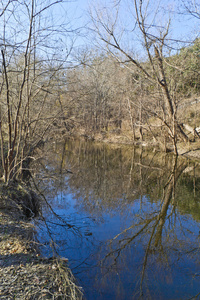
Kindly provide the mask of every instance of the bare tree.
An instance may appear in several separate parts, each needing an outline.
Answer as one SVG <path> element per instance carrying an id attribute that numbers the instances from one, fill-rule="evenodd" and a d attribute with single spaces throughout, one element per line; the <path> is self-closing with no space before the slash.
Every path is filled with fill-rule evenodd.
<path id="1" fill-rule="evenodd" d="M 197 0 L 192 0 L 194 1 L 188 0 L 190 1 L 181 0 L 181 3 L 183 7 L 185 12 L 191 16 L 195 18 L 200 19 L 200 5 Z"/>
<path id="2" fill-rule="evenodd" d="M 59 117 L 61 110 L 57 107 L 58 93 L 60 83 L 57 78 L 62 78 L 62 73 L 66 68 L 67 61 L 71 50 L 72 44 L 67 44 L 67 38 L 70 34 L 68 23 L 54 22 L 54 18 L 51 13 L 54 6 L 61 5 L 64 1 L 60 0 L 54 1 L 37 1 L 33 0 L 21 2 L 17 1 L 8 1 L 5 6 L 1 2 L 0 15 L 2 25 L 0 38 L 1 46 L 1 52 L 2 72 L 0 78 L 0 88 L 1 104 L 0 111 L 1 115 L 0 124 L 1 148 L 1 161 L 4 173 L 3 175 L 4 181 L 8 183 L 22 172 L 22 170 L 28 168 L 34 150 L 40 143 L 51 126 L 55 118 Z"/>
<path id="3" fill-rule="evenodd" d="M 94 9 L 91 12 L 91 16 L 93 24 L 93 31 L 97 34 L 99 39 L 110 53 L 119 61 L 130 68 L 135 67 L 138 71 L 139 77 L 138 84 L 143 78 L 149 82 L 153 87 L 160 99 L 160 105 L 157 111 L 153 111 L 147 107 L 142 107 L 150 114 L 161 120 L 161 121 L 166 128 L 170 139 L 173 143 L 175 153 L 178 154 L 176 145 L 178 136 L 188 142 L 188 138 L 179 122 L 177 118 L 177 106 L 176 99 L 171 91 L 169 87 L 169 78 L 167 78 L 165 62 L 164 57 L 169 46 L 168 37 L 170 25 L 170 18 L 165 26 L 157 24 L 159 7 L 156 8 L 152 14 L 152 5 L 151 1 L 140 1 L 134 0 L 131 7 L 133 12 L 132 19 L 134 20 L 129 33 L 136 39 L 137 37 L 137 47 L 143 47 L 143 53 L 146 53 L 146 63 L 129 51 L 122 41 L 123 35 L 130 29 L 126 28 L 120 30 L 118 26 L 120 11 L 120 3 L 115 6 L 116 13 L 112 20 L 112 14 L 107 11 L 102 14 L 102 10 Z M 138 36 L 140 36 L 142 42 L 139 45 Z"/>
<path id="4" fill-rule="evenodd" d="M 121 129 L 122 117 L 125 111 L 124 106 L 125 99 L 124 94 L 126 77 L 123 68 L 110 56 L 104 55 L 101 53 L 95 53 L 87 51 L 89 56 L 87 60 L 83 52 L 79 58 L 80 66 L 68 72 L 67 79 L 69 83 L 68 86 L 68 90 L 64 99 L 63 103 L 66 110 L 71 112 L 71 116 L 76 120 L 76 127 L 85 130 L 86 135 L 102 132 L 107 132 L 110 130 Z"/>

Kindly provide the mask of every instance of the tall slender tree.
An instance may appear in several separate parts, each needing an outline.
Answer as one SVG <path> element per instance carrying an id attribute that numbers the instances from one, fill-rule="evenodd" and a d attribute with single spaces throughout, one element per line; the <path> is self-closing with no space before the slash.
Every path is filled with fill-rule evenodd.
<path id="1" fill-rule="evenodd" d="M 71 32 L 68 23 L 64 23 L 62 19 L 56 22 L 52 13 L 54 7 L 54 13 L 64 1 L 60 0 L 54 1 L 55 0 L 41 1 L 43 0 L 13 1 L 11 0 L 6 3 L 0 2 L 0 22 L 1 32 L 0 36 L 1 50 L 1 58 L 0 93 L 1 101 L 0 114 L 1 160 L 4 181 L 8 183 L 17 176 L 22 173 L 23 169 L 27 168 L 34 150 L 52 125 L 54 119 L 61 114 L 61 110 L 57 108 L 56 103 L 58 95 L 59 84 L 58 77 L 62 78 L 62 73 L 66 66 L 70 52 L 72 48 L 72 43 L 68 44 L 67 38 Z"/>

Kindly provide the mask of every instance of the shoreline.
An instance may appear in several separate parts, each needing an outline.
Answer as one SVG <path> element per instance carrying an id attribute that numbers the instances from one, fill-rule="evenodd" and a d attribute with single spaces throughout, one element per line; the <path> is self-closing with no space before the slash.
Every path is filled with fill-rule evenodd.
<path id="1" fill-rule="evenodd" d="M 40 257 L 36 241 L 34 239 L 34 227 L 29 220 L 24 220 L 21 215 L 21 212 L 17 211 L 16 207 L 13 209 L 0 205 L 0 271 L 1 275 L 0 280 L 0 299 L 17 299 L 21 300 L 42 299 L 71 299 L 73 300 L 82 299 L 82 293 L 81 288 L 76 285 L 75 279 L 71 271 L 67 265 L 67 260 L 62 260 L 61 258 L 49 259 Z"/>
<path id="2" fill-rule="evenodd" d="M 167 147 L 167 152 L 163 151 L 163 150 L 160 144 L 152 141 L 146 140 L 145 139 L 142 141 L 138 140 L 134 141 L 131 140 L 127 137 L 123 135 L 113 135 L 108 138 L 103 137 L 103 135 L 98 134 L 93 136 L 82 134 L 77 134 L 73 135 L 68 135 L 62 136 L 63 140 L 63 137 L 69 139 L 80 139 L 97 143 L 102 143 L 112 145 L 126 146 L 141 147 L 152 149 L 157 151 L 165 153 L 169 153 L 169 152 L 173 154 L 173 145 L 168 144 Z M 178 157 L 183 157 L 196 160 L 200 162 L 200 139 L 196 141 L 188 143 L 178 142 L 177 145 L 178 153 Z"/>
<path id="3" fill-rule="evenodd" d="M 83 295 L 81 288 L 76 285 L 76 281 L 71 271 L 67 265 L 67 259 L 56 258 L 50 259 L 41 257 L 38 249 L 38 245 L 34 238 L 35 229 L 30 220 L 24 218 L 24 214 L 17 203 L 11 199 L 5 199 L 2 192 L 0 200 L 0 271 L 1 275 L 0 282 L 0 299 L 17 299 L 21 300 L 36 299 L 67 299 L 75 300 L 82 299 Z M 180 143 L 178 146 L 180 157 L 188 158 L 200 162 L 200 148 L 197 142 L 184 148 Z M 120 139 L 114 142 L 103 140 L 94 140 L 94 142 L 99 143 L 111 144 L 121 146 L 130 145 L 135 146 L 130 143 L 123 143 Z M 153 148 L 161 152 L 163 151 L 151 143 L 143 142 L 135 144 L 136 147 Z"/>

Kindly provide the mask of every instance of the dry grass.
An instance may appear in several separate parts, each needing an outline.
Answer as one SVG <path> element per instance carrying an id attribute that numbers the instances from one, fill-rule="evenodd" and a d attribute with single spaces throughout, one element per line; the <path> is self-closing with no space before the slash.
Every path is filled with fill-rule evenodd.
<path id="1" fill-rule="evenodd" d="M 13 264 L 9 266 L 0 269 L 1 273 L 0 284 L 0 299 L 17 299 L 21 300 L 38 299 L 69 299 L 71 300 L 82 299 L 82 294 L 80 290 L 74 282 L 73 276 L 71 272 L 61 261 L 57 260 L 50 261 L 48 260 L 39 260 L 34 259 L 34 261 L 32 260 L 28 263 Z"/>

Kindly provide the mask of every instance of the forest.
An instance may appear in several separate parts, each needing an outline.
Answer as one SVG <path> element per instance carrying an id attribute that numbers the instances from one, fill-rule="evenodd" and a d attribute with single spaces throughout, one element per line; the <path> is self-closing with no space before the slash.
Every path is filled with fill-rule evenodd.
<path id="1" fill-rule="evenodd" d="M 88 8 L 87 24 L 74 25 L 66 13 L 70 2 L 61 0 L 55 1 L 32 0 L 28 1 L 7 0 L 0 3 L 1 33 L 1 57 L 0 94 L 1 100 L 0 115 L 1 178 L 6 184 L 16 178 L 23 178 L 27 176 L 30 162 L 34 159 L 34 152 L 40 145 L 53 136 L 81 136 L 87 139 L 118 143 L 149 145 L 165 151 L 172 151 L 177 155 L 183 152 L 187 147 L 198 148 L 199 132 L 199 115 L 200 111 L 199 100 L 199 89 L 200 44 L 198 23 L 200 19 L 200 7 L 198 1 L 178 1 L 173 8 L 160 3 L 155 5 L 154 1 L 130 1 L 126 3 L 122 1 L 107 2 L 103 6 L 95 4 Z M 180 19 L 186 20 L 191 28 L 190 34 L 181 37 L 172 35 L 174 23 L 172 17 L 177 18 L 178 15 Z M 81 37 L 84 42 L 80 45 L 76 43 Z M 124 21 L 124 9 L 127 13 Z"/>

